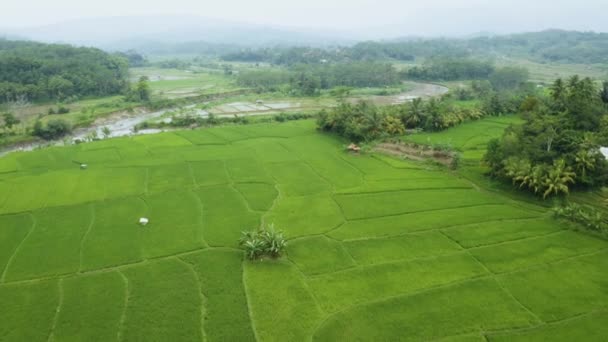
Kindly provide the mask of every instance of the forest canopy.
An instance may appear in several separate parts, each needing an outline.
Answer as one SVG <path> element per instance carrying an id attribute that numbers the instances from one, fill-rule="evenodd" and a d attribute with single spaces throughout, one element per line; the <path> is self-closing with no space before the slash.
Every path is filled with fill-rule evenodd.
<path id="1" fill-rule="evenodd" d="M 600 33 L 557 30 L 547 30 L 547 31 L 499 36 L 484 36 L 467 39 L 451 39 L 437 38 L 433 39 L 413 38 L 379 42 L 375 41 L 361 42 L 351 46 L 324 48 L 300 47 L 268 47 L 257 49 L 242 49 L 238 51 L 231 50 L 222 55 L 222 60 L 231 61 L 264 62 L 280 65 L 291 65 L 299 63 L 321 63 L 325 61 L 341 62 L 346 61 L 387 60 L 412 61 L 419 59 L 443 57 L 455 58 L 472 57 L 491 57 L 502 56 L 519 57 L 542 62 L 584 63 L 608 63 L 608 33 Z"/>
<path id="2" fill-rule="evenodd" d="M 523 189 L 527 189 L 544 197 L 568 193 L 571 187 L 597 188 L 608 184 L 608 162 L 600 151 L 600 147 L 608 143 L 608 98 L 602 96 L 607 92 L 608 84 L 600 91 L 591 79 L 574 76 L 566 81 L 558 78 L 551 88 L 551 96 L 544 98 L 530 97 L 520 106 L 524 112 L 525 124 L 509 128 L 502 138 L 494 140 L 489 143 L 485 161 L 490 167 L 493 176 L 509 180 Z"/>
<path id="3" fill-rule="evenodd" d="M 46 100 L 63 100 L 70 97 L 91 96 L 104 96 L 122 93 L 128 88 L 128 60 L 123 57 L 112 55 L 95 48 L 75 47 L 67 45 L 49 44 L 20 41 L 0 40 L 0 102 L 7 102 L 21 100 L 31 101 Z"/>

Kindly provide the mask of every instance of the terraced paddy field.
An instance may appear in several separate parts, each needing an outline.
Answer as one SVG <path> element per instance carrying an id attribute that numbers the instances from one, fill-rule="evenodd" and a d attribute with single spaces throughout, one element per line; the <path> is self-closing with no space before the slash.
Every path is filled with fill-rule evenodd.
<path id="1" fill-rule="evenodd" d="M 566 225 L 552 219 L 545 208 L 488 192 L 459 176 L 421 164 L 375 155 L 354 155 L 343 152 L 344 141 L 316 132 L 312 120 L 280 124 L 233 126 L 114 139 L 69 147 L 10 154 L 0 160 L 0 341 L 392 341 L 396 340 L 489 341 L 603 341 L 608 334 L 608 242 L 572 230 Z M 287 254 L 278 260 L 248 261 L 236 244 L 241 232 L 272 222 L 289 237 Z M 139 217 L 149 217 L 150 223 L 144 227 L 137 224 Z"/>

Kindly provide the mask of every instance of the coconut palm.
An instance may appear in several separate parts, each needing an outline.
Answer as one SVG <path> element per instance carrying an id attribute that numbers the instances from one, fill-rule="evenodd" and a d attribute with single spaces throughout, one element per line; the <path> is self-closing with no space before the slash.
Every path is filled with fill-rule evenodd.
<path id="1" fill-rule="evenodd" d="M 410 128 L 414 128 L 419 126 L 423 119 L 424 115 L 423 103 L 421 98 L 414 98 L 407 110 L 403 115 L 402 120 L 405 126 Z"/>
<path id="2" fill-rule="evenodd" d="M 566 166 L 565 161 L 562 159 L 555 161 L 553 166 L 549 169 L 547 174 L 543 178 L 542 183 L 544 191 L 543 199 L 552 194 L 557 195 L 561 193 L 569 194 L 568 184 L 574 184 L 575 173 L 571 171 L 570 167 Z"/>
<path id="3" fill-rule="evenodd" d="M 529 184 L 532 173 L 532 167 L 529 161 L 524 159 L 514 158 L 509 158 L 505 163 L 505 167 L 506 175 L 511 178 L 514 184 L 519 183 L 520 187 L 522 187 Z"/>
<path id="4" fill-rule="evenodd" d="M 577 172 L 579 172 L 582 181 L 586 181 L 587 171 L 593 171 L 595 168 L 596 159 L 592 152 L 588 150 L 582 150 L 575 154 L 575 167 Z"/>

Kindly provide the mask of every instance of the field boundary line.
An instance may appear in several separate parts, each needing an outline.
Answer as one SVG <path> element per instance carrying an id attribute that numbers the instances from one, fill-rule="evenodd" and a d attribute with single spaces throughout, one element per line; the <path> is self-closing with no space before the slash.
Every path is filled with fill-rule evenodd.
<path id="1" fill-rule="evenodd" d="M 150 167 L 148 166 L 145 167 L 146 173 L 144 181 L 144 196 L 148 196 L 149 192 L 149 187 L 150 171 Z"/>
<path id="2" fill-rule="evenodd" d="M 207 341 L 207 338 L 205 330 L 205 323 L 206 309 L 205 304 L 207 303 L 207 299 L 203 292 L 203 287 L 198 272 L 194 269 L 194 265 L 192 263 L 185 261 L 182 257 L 178 256 L 175 258 L 185 265 L 192 273 L 197 283 L 198 290 L 200 301 L 200 329 L 202 341 Z"/>
<path id="3" fill-rule="evenodd" d="M 122 340 L 122 336 L 126 319 L 126 315 L 127 313 L 130 295 L 130 286 L 129 281 L 125 274 L 120 270 L 117 270 L 117 272 L 121 277 L 124 283 L 125 288 L 125 292 L 124 295 L 125 295 L 123 311 L 120 318 L 118 326 L 117 337 L 117 341 L 119 342 Z"/>
<path id="4" fill-rule="evenodd" d="M 336 191 L 336 187 L 334 183 L 333 183 L 327 178 L 320 173 L 319 173 L 317 169 L 313 168 L 315 167 L 309 163 L 308 160 L 304 159 L 301 155 L 285 146 L 283 143 L 279 142 L 279 145 L 289 153 L 291 153 L 297 156 L 300 162 L 301 162 L 311 169 L 311 171 L 315 174 L 326 183 L 331 186 L 330 187 L 331 189 L 330 193 L 334 193 Z"/>
<path id="5" fill-rule="evenodd" d="M 402 192 L 406 193 L 418 191 L 422 191 L 426 192 L 433 191 L 437 191 L 437 192 L 445 190 L 461 190 L 477 192 L 473 187 L 469 187 L 461 186 L 460 187 L 456 186 L 457 187 L 439 187 L 433 188 L 429 187 L 425 188 L 417 188 L 395 189 L 389 190 L 369 191 L 346 193 L 337 193 L 336 195 L 345 197 L 350 196 L 368 195 L 388 193 L 397 193 Z M 506 202 L 501 202 L 502 204 L 506 204 Z"/>
<path id="6" fill-rule="evenodd" d="M 537 217 L 530 217 L 528 218 L 523 218 L 501 219 L 495 219 L 473 223 L 458 224 L 449 226 L 419 230 L 414 230 L 397 234 L 392 235 L 380 236 L 374 236 L 355 238 L 349 238 L 342 240 L 332 237 L 333 238 L 345 242 L 363 241 L 372 240 L 378 240 L 398 238 L 410 235 L 419 235 L 434 232 L 438 232 L 444 230 L 448 230 L 461 227 L 471 226 L 495 222 L 529 220 L 537 219 Z M 488 246 L 492 244 L 487 245 L 482 246 Z"/>
<path id="7" fill-rule="evenodd" d="M 604 306 L 604 307 L 566 317 L 561 319 L 550 321 L 544 322 L 540 324 L 533 326 L 518 328 L 511 328 L 488 330 L 483 331 L 484 336 L 496 334 L 498 335 L 502 334 L 509 335 L 514 333 L 516 334 L 522 332 L 532 331 L 543 327 L 548 326 L 560 325 L 567 322 L 576 320 L 587 316 L 591 316 L 597 314 L 604 313 L 608 312 L 608 307 Z"/>
<path id="8" fill-rule="evenodd" d="M 433 255 L 408 259 L 402 259 L 376 263 L 370 264 L 365 264 L 347 268 L 340 270 L 319 274 L 307 276 L 308 279 L 313 279 L 320 278 L 326 276 L 331 276 L 358 270 L 369 268 L 379 267 L 397 264 L 402 264 L 413 263 L 423 261 L 431 261 L 440 258 L 466 254 L 466 250 L 457 251 L 440 255 Z"/>
<path id="9" fill-rule="evenodd" d="M 205 214 L 204 216 L 205 207 L 199 195 L 194 191 L 192 191 L 192 193 L 195 197 L 199 206 L 201 223 L 201 241 L 206 248 L 210 247 L 205 238 Z"/>
<path id="10" fill-rule="evenodd" d="M 54 340 L 54 336 L 56 327 L 58 321 L 59 315 L 61 311 L 64 299 L 63 278 L 59 278 L 57 283 L 58 289 L 58 304 L 56 308 L 55 314 L 53 319 L 51 328 L 48 335 L 47 340 L 49 342 L 53 340 Z"/>
<path id="11" fill-rule="evenodd" d="M 563 234 L 571 230 L 567 229 L 563 228 L 556 231 L 535 235 L 518 238 L 510 240 L 507 240 L 499 242 L 476 246 L 465 248 L 468 250 L 475 250 L 482 249 L 486 248 L 512 244 L 517 243 L 523 241 L 541 239 L 550 236 L 554 235 Z"/>
<path id="12" fill-rule="evenodd" d="M 321 315 L 326 314 L 328 313 L 324 310 L 323 310 L 319 303 L 318 299 L 312 290 L 311 290 L 307 281 L 308 277 L 304 274 L 297 264 L 292 260 L 288 258 L 288 262 L 292 264 L 292 265 L 301 277 L 300 281 L 301 281 L 306 291 L 310 295 L 313 300 L 315 304 L 315 306 Z"/>
<path id="13" fill-rule="evenodd" d="M 185 162 L 188 166 L 189 171 L 193 184 L 195 188 L 198 188 L 199 186 L 198 182 L 194 174 L 194 169 L 193 171 L 192 165 L 190 161 L 185 161 Z"/>
<path id="14" fill-rule="evenodd" d="M 96 217 L 95 212 L 95 204 L 91 203 L 90 205 L 91 209 L 91 220 L 89 225 L 87 229 L 83 235 L 80 242 L 79 259 L 79 264 L 78 273 L 82 272 L 83 262 L 83 256 L 84 244 L 88 236 L 94 225 Z"/>
<path id="15" fill-rule="evenodd" d="M 245 263 L 246 261 L 244 257 L 241 263 L 242 272 L 241 273 L 243 289 L 244 290 L 247 306 L 251 327 L 256 341 L 261 341 L 257 331 L 254 316 L 252 312 L 252 307 L 247 283 L 246 278 L 246 267 Z"/>
<path id="16" fill-rule="evenodd" d="M 348 221 L 360 221 L 376 219 L 380 219 L 384 218 L 402 216 L 412 214 L 432 212 L 444 210 L 460 209 L 469 208 L 481 207 L 493 205 L 508 205 L 505 203 L 481 203 L 479 204 L 474 204 L 458 206 L 453 207 L 449 207 L 430 209 L 419 210 L 417 211 L 403 212 L 392 214 L 382 215 L 378 216 L 355 218 L 344 218 Z"/>
<path id="17" fill-rule="evenodd" d="M 482 275 L 449 282 L 444 284 L 436 285 L 408 293 L 403 293 L 361 302 L 346 306 L 334 312 L 330 313 L 317 325 L 313 331 L 313 335 L 327 322 L 333 317 L 346 312 L 357 308 L 389 301 L 396 299 L 410 297 L 423 294 L 429 292 L 448 288 L 454 286 L 465 284 L 476 281 L 481 281 L 492 278 L 492 275 Z"/>
<path id="18" fill-rule="evenodd" d="M 474 187 L 468 186 L 462 185 L 464 186 L 440 187 L 413 188 L 404 188 L 389 190 L 375 190 L 356 192 L 341 192 L 339 191 L 334 194 L 336 195 L 342 196 L 361 195 L 377 194 L 388 193 L 404 192 L 417 191 L 442 190 L 474 190 Z"/>
<path id="19" fill-rule="evenodd" d="M 351 259 L 351 260 L 356 268 L 356 266 L 361 266 L 358 261 L 354 258 L 349 249 L 345 246 L 343 241 L 339 240 L 329 236 L 325 233 L 324 232 L 323 236 L 330 240 L 331 240 L 335 241 L 339 243 L 346 253 Z"/>
<path id="20" fill-rule="evenodd" d="M 21 240 L 15 249 L 13 253 L 9 258 L 4 269 L 0 278 L 0 282 L 5 283 L 6 283 L 6 278 L 7 272 L 21 248 L 24 243 L 34 231 L 36 229 L 37 225 L 37 221 L 36 216 L 32 214 L 34 213 L 29 212 L 30 217 L 31 215 L 32 220 L 32 224 L 28 232 L 25 237 Z"/>
<path id="21" fill-rule="evenodd" d="M 493 279 L 504 293 L 506 294 L 522 308 L 531 315 L 532 318 L 538 322 L 543 323 L 544 321 L 535 313 L 531 309 L 526 306 L 508 290 L 496 276 L 496 273 L 491 270 L 468 249 L 464 247 L 456 240 L 447 235 L 443 232 L 441 232 L 444 236 L 452 241 L 457 244 L 474 260 L 489 274 L 493 276 Z"/>
<path id="22" fill-rule="evenodd" d="M 480 276 L 477 276 L 460 280 L 453 281 L 448 283 L 429 287 L 409 293 L 395 295 L 358 303 L 347 306 L 337 311 L 331 313 L 315 328 L 315 332 L 332 317 L 356 308 L 362 306 L 371 305 L 388 301 L 399 298 L 410 297 L 432 291 L 451 287 L 464 284 L 475 281 L 488 280 L 493 280 L 497 277 L 528 271 L 560 263 L 581 257 L 589 256 L 605 252 L 608 248 L 606 248 L 600 251 L 597 251 L 583 255 L 562 259 L 552 262 L 543 264 L 539 264 L 508 272 L 497 275 L 492 273 Z M 596 310 L 599 311 L 603 311 L 606 307 Z M 552 321 L 545 324 L 552 323 L 558 321 Z M 535 327 L 527 327 L 524 329 L 533 328 Z M 466 253 L 466 250 L 461 252 Z"/>

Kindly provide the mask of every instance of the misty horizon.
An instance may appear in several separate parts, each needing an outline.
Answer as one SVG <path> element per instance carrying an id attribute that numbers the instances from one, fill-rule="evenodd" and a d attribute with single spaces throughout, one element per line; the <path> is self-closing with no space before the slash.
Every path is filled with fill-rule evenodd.
<path id="1" fill-rule="evenodd" d="M 39 1 L 35 5 L 10 1 L 0 14 L 0 35 L 10 35 L 36 39 L 39 33 L 60 41 L 63 34 L 60 30 L 77 31 L 82 27 L 101 25 L 89 29 L 92 33 L 109 36 L 114 35 L 117 41 L 122 35 L 132 37 L 174 31 L 186 31 L 190 29 L 231 26 L 245 28 L 251 27 L 317 35 L 346 40 L 392 39 L 403 37 L 462 37 L 479 34 L 499 35 L 557 29 L 581 31 L 608 32 L 608 25 L 602 14 L 608 12 L 608 3 L 595 0 L 590 0 L 573 4 L 567 1 L 551 1 L 543 0 L 531 3 L 518 0 L 509 2 L 493 3 L 479 0 L 461 1 L 432 0 L 424 3 L 402 2 L 391 0 L 374 2 L 366 0 L 353 4 L 342 1 L 327 3 L 315 0 L 302 4 L 287 4 L 273 0 L 252 3 L 234 0 L 211 4 L 199 3 L 189 0 L 177 0 L 167 4 L 156 4 L 151 8 L 139 0 L 126 4 L 113 0 L 106 1 L 102 4 L 81 4 L 71 0 L 59 0 L 51 4 Z M 114 23 L 133 21 L 131 25 L 114 34 Z"/>

